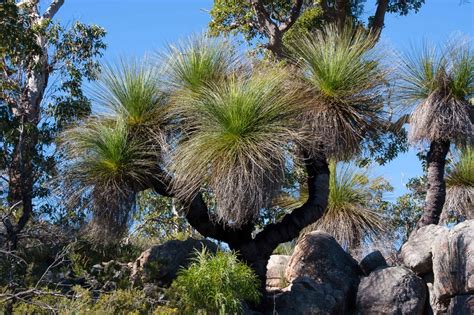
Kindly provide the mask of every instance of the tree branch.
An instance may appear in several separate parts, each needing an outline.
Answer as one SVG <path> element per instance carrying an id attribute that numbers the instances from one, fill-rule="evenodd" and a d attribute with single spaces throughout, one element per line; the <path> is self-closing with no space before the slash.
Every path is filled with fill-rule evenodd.
<path id="1" fill-rule="evenodd" d="M 295 4 L 291 7 L 290 15 L 286 21 L 279 26 L 279 30 L 284 33 L 285 32 L 294 24 L 299 17 L 301 12 L 301 9 L 303 4 L 303 0 L 295 0 Z"/>
<path id="2" fill-rule="evenodd" d="M 373 31 L 377 32 L 380 34 L 382 29 L 384 26 L 384 20 L 385 16 L 388 6 L 388 0 L 378 0 L 378 4 L 376 10 L 371 27 Z"/>
<path id="3" fill-rule="evenodd" d="M 209 211 L 201 193 L 199 193 L 189 202 L 187 202 L 188 210 L 184 213 L 189 224 L 203 236 L 213 238 L 227 243 L 232 246 L 235 246 L 250 241 L 253 228 L 253 224 L 250 223 L 240 227 L 237 229 L 224 223 L 218 221 Z M 170 185 L 170 180 L 169 176 L 165 175 L 163 171 L 160 171 L 161 176 L 159 178 L 155 177 L 149 181 L 148 186 L 156 191 L 160 195 L 168 197 L 174 197 L 175 194 L 169 189 Z"/>
<path id="4" fill-rule="evenodd" d="M 45 12 L 42 17 L 44 19 L 52 19 L 59 10 L 64 3 L 64 0 L 53 0 L 49 7 L 48 8 Z"/>
<path id="5" fill-rule="evenodd" d="M 310 158 L 306 160 L 306 168 L 308 175 L 307 182 L 309 195 L 307 201 L 300 207 L 285 215 L 281 221 L 277 223 L 267 225 L 262 231 L 258 233 L 252 242 L 245 246 L 245 252 L 255 253 L 255 256 L 265 257 L 270 255 L 279 244 L 293 240 L 297 237 L 303 228 L 315 222 L 323 215 L 328 203 L 329 185 L 329 169 L 325 158 L 322 157 L 318 158 Z"/>

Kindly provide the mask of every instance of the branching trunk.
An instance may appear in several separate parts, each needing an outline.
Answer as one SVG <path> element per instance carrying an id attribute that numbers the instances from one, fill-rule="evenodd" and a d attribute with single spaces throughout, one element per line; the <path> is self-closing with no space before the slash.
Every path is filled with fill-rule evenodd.
<path id="1" fill-rule="evenodd" d="M 254 227 L 253 223 L 236 228 L 217 221 L 209 211 L 200 193 L 190 202 L 186 217 L 189 223 L 203 236 L 226 242 L 230 248 L 239 252 L 240 257 L 254 269 L 264 286 L 266 279 L 266 265 L 271 254 L 279 244 L 295 239 L 303 228 L 317 221 L 323 214 L 327 206 L 329 190 L 329 169 L 325 158 L 308 158 L 305 162 L 308 175 L 307 182 L 309 194 L 308 200 L 303 205 L 284 216 L 280 222 L 268 225 L 252 239 L 252 234 Z M 154 179 L 149 184 L 155 191 L 162 195 L 172 197 L 174 194 L 168 190 L 169 184 L 169 178 L 163 176 L 160 180 Z"/>
<path id="2" fill-rule="evenodd" d="M 290 241 L 298 237 L 301 230 L 321 218 L 325 211 L 328 203 L 329 187 L 329 170 L 327 162 L 324 158 L 315 159 L 311 158 L 306 161 L 306 168 L 308 175 L 307 181 L 308 189 L 308 199 L 303 205 L 284 216 L 280 222 L 268 225 L 251 240 L 241 245 L 228 244 L 233 248 L 239 251 L 243 259 L 249 263 L 254 269 L 264 285 L 266 280 L 266 266 L 271 254 L 279 244 Z"/>
<path id="3" fill-rule="evenodd" d="M 438 224 L 445 201 L 446 193 L 446 187 L 444 177 L 446 161 L 446 157 L 449 151 L 450 143 L 449 141 L 433 141 L 430 146 L 427 158 L 428 167 L 427 174 L 428 187 L 427 192 L 424 211 L 417 225 L 417 229 L 430 224 Z"/>

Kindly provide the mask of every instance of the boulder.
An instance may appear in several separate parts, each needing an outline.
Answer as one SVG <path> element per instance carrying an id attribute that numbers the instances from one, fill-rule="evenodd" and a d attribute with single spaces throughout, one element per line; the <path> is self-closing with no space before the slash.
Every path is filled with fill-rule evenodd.
<path id="1" fill-rule="evenodd" d="M 296 279 L 295 279 L 291 285 L 283 290 L 284 292 L 278 293 L 272 296 L 271 309 L 267 314 L 304 315 L 312 315 L 343 314 L 346 312 L 341 312 L 339 302 L 344 296 L 342 291 L 335 290 L 328 284 L 319 284 L 307 277 L 301 277 Z"/>
<path id="2" fill-rule="evenodd" d="M 432 272 L 430 273 L 426 273 L 421 276 L 427 287 L 427 303 L 426 305 L 427 309 L 425 313 L 428 315 L 432 314 L 433 315 L 439 315 L 446 314 L 449 302 L 450 301 L 442 301 L 438 300 L 433 291 L 434 276 Z"/>
<path id="3" fill-rule="evenodd" d="M 377 250 L 369 254 L 365 257 L 363 258 L 359 264 L 361 270 L 365 273 L 363 274 L 368 275 L 373 271 L 377 269 L 386 267 L 388 266 L 386 261 L 381 252 Z"/>
<path id="4" fill-rule="evenodd" d="M 168 241 L 161 245 L 154 246 L 143 252 L 133 264 L 132 268 L 131 279 L 134 284 L 154 283 L 160 286 L 169 286 L 176 276 L 179 269 L 187 266 L 194 255 L 196 251 L 201 251 L 204 247 L 213 252 L 217 252 L 217 245 L 209 240 L 198 240 L 190 238 L 184 241 L 176 240 Z"/>
<path id="5" fill-rule="evenodd" d="M 409 269 L 401 266 L 389 267 L 373 271 L 369 276 L 362 278 L 358 289 L 357 298 L 357 314 L 391 314 L 410 314 L 412 315 L 423 314 L 426 296 L 426 286 L 422 279 Z"/>
<path id="6" fill-rule="evenodd" d="M 474 220 L 469 220 L 456 225 L 445 237 L 437 237 L 434 243 L 433 248 L 433 271 L 434 275 L 433 290 L 435 296 L 440 300 L 445 300 L 458 295 L 474 294 Z"/>
<path id="7" fill-rule="evenodd" d="M 286 255 L 271 255 L 269 260 L 267 264 L 266 283 L 267 291 L 272 291 L 280 289 L 286 286 L 285 271 L 289 261 L 290 256 Z"/>
<path id="8" fill-rule="evenodd" d="M 346 252 L 341 247 L 333 237 L 324 232 L 319 231 L 315 231 L 305 235 L 298 242 L 288 264 L 285 275 L 288 283 L 294 283 L 296 279 L 303 278 L 309 278 L 317 284 L 326 287 L 330 287 L 331 291 L 340 292 L 340 294 L 334 296 L 336 305 L 339 313 L 344 314 L 355 305 L 355 297 L 359 280 L 359 276 L 363 274 L 356 261 Z"/>
<path id="9" fill-rule="evenodd" d="M 449 315 L 470 315 L 474 314 L 474 295 L 460 295 L 453 297 L 450 302 L 447 313 Z"/>
<path id="10" fill-rule="evenodd" d="M 432 268 L 432 246 L 436 237 L 443 237 L 448 234 L 448 229 L 442 226 L 432 224 L 423 227 L 413 233 L 405 244 L 401 247 L 401 257 L 404 265 L 412 270 L 419 275 L 422 274 L 431 272 Z"/>

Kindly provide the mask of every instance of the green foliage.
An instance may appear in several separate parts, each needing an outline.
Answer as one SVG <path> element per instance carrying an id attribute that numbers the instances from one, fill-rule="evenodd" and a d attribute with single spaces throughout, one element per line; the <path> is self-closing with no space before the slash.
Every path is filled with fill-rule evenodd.
<path id="1" fill-rule="evenodd" d="M 48 196 L 50 192 L 45 184 L 56 172 L 55 166 L 59 155 L 54 155 L 54 140 L 67 124 L 90 114 L 90 103 L 83 93 L 83 82 L 95 79 L 99 69 L 98 59 L 101 57 L 106 46 L 103 41 L 105 30 L 97 25 L 87 25 L 75 21 L 68 28 L 50 19 L 35 20 L 28 3 L 19 6 L 17 2 L 8 0 L 0 3 L 0 71 L 0 141 L 2 145 L 0 149 L 0 171 L 6 173 L 16 171 L 11 169 L 22 167 L 26 169 L 23 180 L 33 184 L 32 192 L 28 192 L 28 198 L 42 198 Z M 41 72 L 48 82 L 46 94 L 41 86 L 38 91 L 33 91 L 30 95 L 39 95 L 38 104 L 26 104 L 25 97 L 33 70 Z M 13 162 L 22 146 L 30 146 L 22 154 L 28 157 L 21 167 Z M 44 205 L 35 209 L 36 214 L 51 215 L 54 210 L 52 205 Z M 0 186 L 0 196 L 4 197 L 12 187 L 5 187 Z M 21 112 L 35 112 L 27 118 Z M 28 171 L 30 162 L 34 171 Z M 27 140 L 27 145 L 20 143 Z M 37 106 L 38 110 L 31 110 Z M 26 175 L 31 172 L 35 175 Z"/>
<path id="2" fill-rule="evenodd" d="M 241 35 L 249 45 L 259 45 L 263 43 L 260 41 L 266 37 L 263 26 L 260 25 L 255 12 L 250 1 L 240 0 L 215 0 L 210 12 L 211 18 L 209 25 L 209 31 L 212 36 L 225 35 Z M 303 3 L 300 16 L 295 23 L 284 35 L 285 46 L 292 47 L 291 39 L 307 32 L 319 29 L 325 24 L 334 22 L 337 15 L 334 9 L 336 2 L 331 0 L 323 0 L 319 1 L 309 0 L 305 0 Z M 281 0 L 273 1 L 263 0 L 262 4 L 268 14 L 277 27 L 281 25 L 289 16 L 294 1 L 289 1 Z M 403 1 L 393 0 L 389 0 L 388 5 L 387 12 L 402 15 L 406 15 L 410 12 L 418 12 L 426 0 L 409 0 Z M 352 19 L 358 24 L 363 24 L 361 17 L 367 14 L 366 0 L 345 0 L 343 4 L 348 10 L 347 17 Z M 369 27 L 373 20 L 373 16 L 369 16 L 368 22 Z"/>
<path id="3" fill-rule="evenodd" d="M 403 244 L 408 238 L 412 231 L 413 231 L 423 212 L 427 186 L 426 179 L 426 175 L 419 177 L 410 179 L 406 185 L 409 190 L 409 192 L 397 198 L 396 203 L 387 207 L 385 212 L 390 221 L 391 233 L 393 233 L 395 239 L 399 239 L 399 244 Z"/>
<path id="4" fill-rule="evenodd" d="M 183 92 L 198 92 L 200 88 L 219 83 L 235 71 L 235 67 L 239 65 L 239 59 L 235 53 L 235 49 L 228 41 L 221 39 L 216 39 L 203 35 L 191 37 L 175 46 L 170 46 L 166 55 L 162 56 L 165 67 L 165 77 L 164 81 L 173 89 Z"/>
<path id="5" fill-rule="evenodd" d="M 245 301 L 257 303 L 260 298 L 258 279 L 251 269 L 246 265 L 238 261 L 235 253 L 219 252 L 214 256 L 205 250 L 198 252 L 192 263 L 187 268 L 180 271 L 178 276 L 172 284 L 169 293 L 175 300 L 181 311 L 186 314 L 229 314 L 242 313 L 242 306 L 240 302 Z"/>
<path id="6" fill-rule="evenodd" d="M 447 171 L 446 182 L 447 187 L 459 186 L 474 187 L 474 149 L 470 147 L 465 148 L 460 150 L 460 152 L 451 164 Z"/>
<path id="7" fill-rule="evenodd" d="M 311 7 L 305 10 L 300 16 L 292 27 L 285 33 L 283 38 L 285 46 L 292 43 L 296 40 L 301 36 L 305 34 L 311 33 L 317 30 L 322 28 L 324 23 L 324 18 L 322 9 L 318 6 L 316 7 Z"/>
<path id="8" fill-rule="evenodd" d="M 307 106 L 306 121 L 313 135 L 312 147 L 324 146 L 323 150 L 327 156 L 338 160 L 351 158 L 355 154 L 361 151 L 361 144 L 368 135 L 382 134 L 386 125 L 384 107 L 384 93 L 387 71 L 381 64 L 382 56 L 374 47 L 377 41 L 377 37 L 361 28 L 355 28 L 348 26 L 342 30 L 338 29 L 335 25 L 329 25 L 312 35 L 301 35 L 290 47 L 293 59 L 299 69 L 298 75 L 304 82 L 308 90 L 305 94 Z"/>
<path id="9" fill-rule="evenodd" d="M 190 237 L 198 237 L 199 235 L 187 222 L 184 216 L 185 207 L 177 202 L 176 199 L 161 196 L 151 190 L 147 190 L 140 193 L 137 197 L 137 208 L 134 214 L 135 225 L 132 232 L 140 239 L 153 239 L 155 244 L 167 241 L 165 240 L 177 239 L 184 240 Z"/>

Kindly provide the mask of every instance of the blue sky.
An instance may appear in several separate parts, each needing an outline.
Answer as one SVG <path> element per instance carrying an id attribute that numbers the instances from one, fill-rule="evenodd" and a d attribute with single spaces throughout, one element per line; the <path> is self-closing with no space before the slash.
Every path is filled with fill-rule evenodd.
<path id="1" fill-rule="evenodd" d="M 206 28 L 210 18 L 208 12 L 212 6 L 212 1 L 204 0 L 67 0 L 59 13 L 58 18 L 67 23 L 78 19 L 83 22 L 99 24 L 107 30 L 108 34 L 106 40 L 108 48 L 105 54 L 105 58 L 112 61 L 118 57 L 129 56 L 138 56 L 161 49 L 167 44 L 194 33 L 199 33 Z M 420 43 L 424 40 L 440 44 L 455 32 L 461 32 L 472 38 L 474 27 L 474 3 L 458 0 L 428 0 L 419 13 L 403 16 L 387 15 L 386 20 L 386 26 L 383 33 L 383 41 L 398 51 L 402 52 L 408 50 L 412 44 Z M 392 199 L 405 192 L 405 184 L 409 178 L 419 175 L 421 171 L 421 166 L 416 156 L 416 148 L 407 153 L 401 155 L 385 166 L 374 169 L 374 175 L 383 175 L 396 188 L 393 194 L 388 195 L 388 199 Z M 372 13 L 375 1 L 368 0 L 367 14 Z"/>

